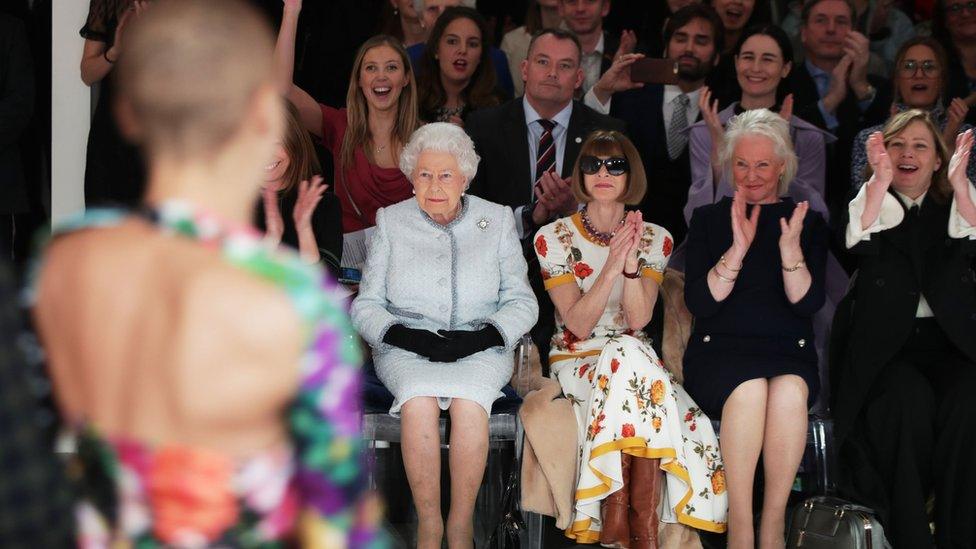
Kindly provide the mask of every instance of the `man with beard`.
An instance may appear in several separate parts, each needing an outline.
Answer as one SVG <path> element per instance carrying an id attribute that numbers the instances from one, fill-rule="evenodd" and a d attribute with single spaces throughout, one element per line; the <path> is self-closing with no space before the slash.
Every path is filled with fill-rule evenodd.
<path id="1" fill-rule="evenodd" d="M 647 174 L 648 190 L 640 206 L 645 220 L 666 227 L 672 234 L 676 244 L 681 243 L 688 231 L 683 212 L 691 179 L 687 129 L 700 118 L 698 98 L 706 77 L 717 62 L 724 37 L 724 30 L 720 19 L 714 9 L 705 4 L 692 4 L 680 9 L 669 19 L 664 29 L 665 56 L 678 62 L 678 81 L 676 85 L 644 84 L 630 80 L 630 65 L 642 56 L 638 54 L 622 55 L 584 98 L 587 106 L 627 122 L 632 140 L 640 153 Z"/>

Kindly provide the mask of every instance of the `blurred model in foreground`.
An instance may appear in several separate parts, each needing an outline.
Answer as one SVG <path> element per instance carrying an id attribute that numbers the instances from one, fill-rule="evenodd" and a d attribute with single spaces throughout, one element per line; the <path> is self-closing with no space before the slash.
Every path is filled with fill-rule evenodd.
<path id="1" fill-rule="evenodd" d="M 173 0 L 155 5 L 131 26 L 118 66 L 121 129 L 143 146 L 149 174 L 146 204 L 140 211 L 95 210 L 55 233 L 37 282 L 36 320 L 48 354 L 63 419 L 78 439 L 75 472 L 83 486 L 77 511 L 80 546 L 239 547 L 243 546 L 364 547 L 384 545 L 376 533 L 379 511 L 365 496 L 365 476 L 359 462 L 359 357 L 342 303 L 320 269 L 304 264 L 297 255 L 271 250 L 248 224 L 266 166 L 283 131 L 282 105 L 272 81 L 272 36 L 259 17 L 236 0 Z"/>

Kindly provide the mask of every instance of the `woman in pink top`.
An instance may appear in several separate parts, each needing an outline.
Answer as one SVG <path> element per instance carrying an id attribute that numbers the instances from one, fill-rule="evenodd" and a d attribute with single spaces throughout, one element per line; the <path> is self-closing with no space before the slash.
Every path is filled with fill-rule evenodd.
<path id="1" fill-rule="evenodd" d="M 347 96 L 347 108 L 337 109 L 317 103 L 308 93 L 293 84 L 294 48 L 298 18 L 301 10 L 301 0 L 284 0 L 284 12 L 276 50 L 276 61 L 279 80 L 286 89 L 286 96 L 298 109 L 303 126 L 321 139 L 324 146 L 335 157 L 334 188 L 342 206 L 343 233 L 354 233 L 375 226 L 375 210 L 401 201 L 411 196 L 412 185 L 397 166 L 400 151 L 418 125 L 416 82 L 406 52 L 396 39 L 383 35 L 371 38 L 360 47 L 355 60 Z"/>

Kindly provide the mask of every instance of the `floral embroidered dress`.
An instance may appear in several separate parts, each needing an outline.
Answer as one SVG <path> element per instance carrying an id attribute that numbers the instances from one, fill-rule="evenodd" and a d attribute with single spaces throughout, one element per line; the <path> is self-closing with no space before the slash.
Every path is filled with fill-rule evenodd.
<path id="1" fill-rule="evenodd" d="M 550 354 L 550 367 L 577 414 L 579 450 L 578 459 L 579 468 L 573 522 L 565 534 L 581 543 L 598 542 L 601 526 L 600 501 L 622 486 L 621 452 L 643 458 L 660 458 L 665 477 L 660 514 L 661 521 L 676 522 L 717 533 L 725 531 L 727 508 L 724 473 L 717 440 L 709 421 L 679 384 L 673 380 L 643 332 L 627 329 L 621 302 L 624 281 L 620 278 L 611 292 L 606 309 L 589 337 L 580 340 L 569 331 L 556 311 L 557 326 Z M 608 257 L 610 248 L 589 235 L 578 213 L 545 226 L 538 231 L 534 243 L 547 290 L 562 284 L 575 284 L 584 293 L 591 289 Z M 668 231 L 657 225 L 646 222 L 638 252 L 639 275 L 660 282 L 674 243 Z"/>
<path id="2" fill-rule="evenodd" d="M 77 426 L 78 450 L 68 469 L 79 485 L 79 502 L 76 508 L 79 548 L 219 547 L 223 548 L 334 547 L 368 548 L 389 546 L 380 530 L 380 505 L 367 491 L 365 470 L 361 461 L 360 418 L 360 353 L 337 287 L 319 267 L 302 264 L 297 254 L 269 251 L 262 243 L 261 235 L 249 227 L 227 227 L 218 220 L 182 202 L 169 202 L 143 214 L 165 232 L 199 241 L 230 263 L 281 288 L 293 302 L 303 322 L 307 346 L 301 362 L 301 385 L 288 414 L 291 443 L 239 461 L 212 450 L 172 444 L 151 446 L 135 439 L 99 434 L 89 425 Z M 117 226 L 131 213 L 121 210 L 95 209 L 55 230 L 55 237 L 79 229 Z"/>

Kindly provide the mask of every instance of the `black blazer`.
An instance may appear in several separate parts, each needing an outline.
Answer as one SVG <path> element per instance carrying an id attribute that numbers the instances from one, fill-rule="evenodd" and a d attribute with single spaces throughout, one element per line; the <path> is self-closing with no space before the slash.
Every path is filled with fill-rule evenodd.
<path id="1" fill-rule="evenodd" d="M 869 81 L 876 91 L 875 97 L 867 110 L 863 112 L 859 109 L 857 97 L 851 92 L 838 107 L 835 114 L 839 124 L 833 131 L 828 128 L 817 104 L 820 99 L 815 82 L 804 63 L 798 63 L 791 72 L 790 83 L 794 99 L 793 114 L 837 136 L 836 142 L 828 146 L 828 160 L 826 184 L 826 200 L 834 215 L 840 218 L 849 198 L 851 159 L 854 140 L 860 129 L 883 123 L 888 119 L 892 96 L 891 83 L 885 80 L 869 74 Z"/>
<path id="2" fill-rule="evenodd" d="M 470 193 L 488 200 L 514 208 L 530 204 L 532 195 L 532 165 L 535 159 L 529 159 L 528 129 L 526 125 L 522 97 L 518 97 L 497 107 L 481 109 L 471 113 L 465 121 L 465 129 L 473 140 L 481 160 L 478 171 L 469 188 Z M 600 129 L 625 131 L 624 122 L 598 113 L 578 101 L 574 101 L 566 139 L 561 177 L 569 177 L 583 142 L 592 131 Z"/>
<path id="3" fill-rule="evenodd" d="M 911 334 L 920 293 L 924 295 L 938 322 L 951 342 L 971 361 L 976 362 L 976 240 L 950 238 L 947 233 L 950 204 L 938 204 L 930 195 L 924 201 L 916 220 L 906 219 L 894 228 L 872 235 L 871 240 L 857 244 L 850 251 L 857 256 L 858 268 L 847 295 L 838 307 L 831 336 L 831 368 L 832 404 L 837 442 L 842 442 L 849 432 L 877 378 L 906 342 Z M 912 223 L 918 224 L 918 235 L 913 238 Z"/>
<path id="4" fill-rule="evenodd" d="M 663 114 L 664 88 L 663 84 L 651 84 L 641 88 L 614 94 L 611 104 L 611 116 L 623 120 L 627 125 L 631 138 L 641 157 L 645 169 L 648 188 L 640 207 L 645 220 L 661 225 L 671 232 L 676 244 L 681 244 L 688 230 L 683 211 L 688 198 L 688 190 L 691 182 L 690 157 L 687 145 L 679 157 L 673 160 L 668 155 L 666 128 Z M 698 120 L 702 119 L 699 112 Z"/>
<path id="5" fill-rule="evenodd" d="M 22 168 L 18 143 L 32 116 L 34 100 L 34 74 L 25 30 L 21 21 L 0 13 L 0 184 L 0 214 L 24 213 L 29 209 L 24 173 Z"/>

